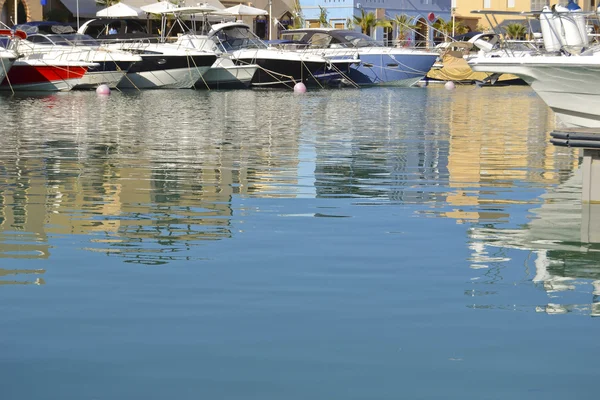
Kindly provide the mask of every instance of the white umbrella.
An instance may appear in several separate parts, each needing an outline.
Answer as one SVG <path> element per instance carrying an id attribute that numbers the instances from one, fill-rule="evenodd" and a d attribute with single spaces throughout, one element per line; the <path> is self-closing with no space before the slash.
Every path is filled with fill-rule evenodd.
<path id="1" fill-rule="evenodd" d="M 119 2 L 119 3 L 101 10 L 96 13 L 96 16 L 100 17 L 119 18 L 142 18 L 147 14 L 139 8 L 125 4 L 126 3 Z"/>
<path id="2" fill-rule="evenodd" d="M 161 2 L 152 3 L 148 5 L 143 6 L 139 7 L 144 11 L 148 13 L 159 14 L 172 11 L 178 8 L 178 6 L 168 1 L 159 1 Z"/>
<path id="3" fill-rule="evenodd" d="M 267 15 L 268 11 L 261 9 L 241 4 L 231 7 L 227 8 L 221 11 L 221 13 L 225 13 L 233 15 L 244 16 L 254 16 Z"/>
<path id="4" fill-rule="evenodd" d="M 195 6 L 181 7 L 174 11 L 183 14 L 197 14 L 214 13 L 218 12 L 219 14 L 223 13 L 223 9 L 214 6 L 207 3 L 202 3 Z"/>

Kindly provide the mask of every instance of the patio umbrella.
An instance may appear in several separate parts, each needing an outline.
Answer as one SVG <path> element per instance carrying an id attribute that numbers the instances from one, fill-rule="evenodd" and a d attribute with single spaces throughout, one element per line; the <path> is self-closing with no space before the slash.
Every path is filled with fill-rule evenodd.
<path id="1" fill-rule="evenodd" d="M 146 16 L 145 12 L 139 8 L 131 6 L 121 2 L 114 5 L 98 11 L 95 15 L 99 17 L 120 18 L 141 18 Z"/>
<path id="2" fill-rule="evenodd" d="M 178 6 L 168 1 L 162 1 L 154 3 L 139 7 L 144 11 L 148 13 L 157 14 L 168 12 L 174 10 L 178 8 Z"/>
<path id="3" fill-rule="evenodd" d="M 217 13 L 222 14 L 224 10 L 214 6 L 207 3 L 202 3 L 194 6 L 180 7 L 176 10 L 182 14 L 198 14 Z"/>
<path id="4" fill-rule="evenodd" d="M 261 9 L 241 4 L 235 6 L 224 9 L 221 13 L 225 13 L 233 15 L 244 16 L 254 16 L 267 15 L 268 11 Z"/>

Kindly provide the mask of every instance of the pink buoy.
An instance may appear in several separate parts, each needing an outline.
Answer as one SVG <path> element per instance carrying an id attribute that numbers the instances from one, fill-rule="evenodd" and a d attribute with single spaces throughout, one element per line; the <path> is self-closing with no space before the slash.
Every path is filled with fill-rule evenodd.
<path id="1" fill-rule="evenodd" d="M 307 89 L 304 83 L 300 82 L 298 83 L 296 83 L 294 87 L 294 92 L 297 93 L 306 93 Z"/>
<path id="2" fill-rule="evenodd" d="M 111 91 L 111 90 L 108 85 L 104 84 L 97 86 L 96 93 L 99 95 L 110 95 Z"/>
<path id="3" fill-rule="evenodd" d="M 449 81 L 447 82 L 446 82 L 444 86 L 445 86 L 445 89 L 450 90 L 451 90 L 455 89 L 455 85 L 454 82 L 450 81 Z"/>

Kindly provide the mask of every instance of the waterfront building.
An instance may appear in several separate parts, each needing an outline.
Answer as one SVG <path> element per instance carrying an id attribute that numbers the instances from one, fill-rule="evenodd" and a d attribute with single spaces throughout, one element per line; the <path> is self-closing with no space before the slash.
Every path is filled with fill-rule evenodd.
<path id="1" fill-rule="evenodd" d="M 466 0 L 452 0 L 452 6 L 454 10 L 454 16 L 456 20 L 461 22 L 473 31 L 485 30 L 491 28 L 490 22 L 484 15 L 471 13 L 475 10 L 506 11 L 516 12 L 531 11 L 539 11 L 545 6 L 551 6 L 557 4 L 566 6 L 569 0 Z M 509 23 L 523 23 L 525 19 L 509 15 L 498 15 L 495 20 L 500 24 L 505 25 Z M 598 5 L 598 0 L 574 0 L 585 11 L 594 11 Z"/>
<path id="2" fill-rule="evenodd" d="M 42 4 L 47 0 L 0 0 L 0 21 L 6 25 L 11 26 L 17 23 L 22 23 L 33 20 L 41 20 L 43 14 L 42 10 L 43 8 Z"/>
<path id="3" fill-rule="evenodd" d="M 413 32 L 409 39 L 413 40 L 415 45 L 423 45 L 430 44 L 434 37 L 433 25 L 440 20 L 447 21 L 451 19 L 451 0 L 416 0 L 412 1 L 404 0 L 299 0 L 306 27 L 319 27 L 321 18 L 324 14 L 328 24 L 334 28 L 346 28 L 357 29 L 353 23 L 353 17 L 365 14 L 372 13 L 380 20 L 385 19 L 393 21 L 396 16 L 404 15 L 408 16 L 411 24 L 416 26 L 417 32 Z M 376 27 L 370 35 L 376 39 L 383 41 L 389 44 L 398 37 L 399 30 L 396 23 L 390 28 Z"/>

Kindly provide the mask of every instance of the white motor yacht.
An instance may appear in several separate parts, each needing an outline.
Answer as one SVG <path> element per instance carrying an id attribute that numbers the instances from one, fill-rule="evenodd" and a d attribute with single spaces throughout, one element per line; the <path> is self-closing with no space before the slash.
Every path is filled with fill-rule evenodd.
<path id="1" fill-rule="evenodd" d="M 596 128 L 600 127 L 600 48 L 596 45 L 590 46 L 585 19 L 585 13 L 569 10 L 558 5 L 553 11 L 546 7 L 542 12 L 526 14 L 532 17 L 539 17 L 542 32 L 543 48 L 538 51 L 521 51 L 514 52 L 508 47 L 498 49 L 489 47 L 483 43 L 474 42 L 481 50 L 477 56 L 469 59 L 468 63 L 473 70 L 498 74 L 512 74 L 520 77 L 530 85 L 533 89 L 566 125 L 578 127 Z M 493 10 L 479 13 L 495 13 Z"/>
<path id="2" fill-rule="evenodd" d="M 289 50 L 268 46 L 257 37 L 246 24 L 239 22 L 226 22 L 213 25 L 207 35 L 184 35 L 179 39 L 183 43 L 193 43 L 194 48 L 220 53 L 235 65 L 240 66 L 258 65 L 258 68 L 251 81 L 253 86 L 258 87 L 292 86 L 298 82 L 302 82 L 308 85 L 321 85 L 338 84 L 341 80 L 346 79 L 349 71 L 349 66 L 357 61 L 350 59 L 328 59 L 321 55 L 299 50 Z"/>
<path id="3" fill-rule="evenodd" d="M 7 55 L 6 60 L 2 59 L 2 64 L 7 67 L 12 63 L 11 68 L 2 68 L 3 79 L 0 86 L 0 90 L 23 91 L 68 91 L 74 88 L 83 78 L 90 68 L 97 68 L 100 64 L 86 61 L 66 59 L 44 59 L 42 54 L 32 57 L 22 57 L 14 49 L 18 47 L 21 42 L 26 40 L 27 36 L 25 32 L 18 30 L 2 30 L 3 55 Z M 5 45 L 8 50 L 4 49 Z"/>
<path id="4" fill-rule="evenodd" d="M 15 49 L 23 60 L 44 60 L 49 62 L 66 60 L 73 61 L 82 61 L 94 63 L 99 65 L 89 67 L 86 74 L 77 83 L 76 88 L 87 89 L 95 88 L 104 83 L 114 89 L 134 63 L 142 61 L 141 57 L 127 52 L 101 47 L 97 41 L 87 35 L 79 34 L 70 26 L 55 22 L 45 21 L 18 24 L 15 28 L 27 33 L 27 39 L 16 42 Z"/>
<path id="5" fill-rule="evenodd" d="M 129 52 L 140 56 L 142 60 L 134 64 L 117 86 L 125 89 L 180 88 L 192 88 L 210 68 L 218 57 L 213 53 L 187 48 L 177 44 L 163 43 L 156 37 L 145 32 L 145 28 L 139 22 L 125 19 L 94 19 L 83 24 L 77 32 L 84 34 L 88 34 L 101 42 L 105 47 Z M 115 34 L 109 34 L 111 28 L 115 30 Z"/>
<path id="6" fill-rule="evenodd" d="M 168 2 L 160 2 L 140 7 L 144 11 L 161 15 L 163 24 L 166 29 L 166 19 L 170 17 L 175 18 L 175 22 L 172 26 L 170 31 L 161 37 L 161 41 L 166 41 L 175 26 L 179 27 L 183 34 L 179 34 L 175 43 L 181 47 L 204 51 L 215 54 L 217 58 L 211 67 L 196 84 L 197 88 L 207 87 L 212 88 L 245 88 L 250 86 L 253 77 L 259 67 L 255 64 L 239 65 L 234 62 L 229 54 L 216 44 L 206 35 L 197 31 L 195 15 L 202 15 L 202 32 L 206 32 L 209 24 L 209 14 L 224 11 L 205 3 L 189 7 L 178 7 Z M 184 17 L 192 20 L 185 22 Z"/>

